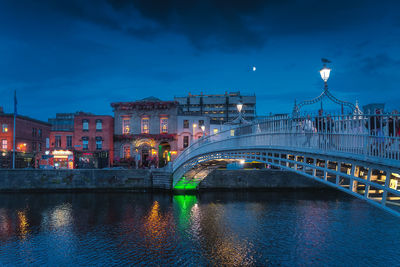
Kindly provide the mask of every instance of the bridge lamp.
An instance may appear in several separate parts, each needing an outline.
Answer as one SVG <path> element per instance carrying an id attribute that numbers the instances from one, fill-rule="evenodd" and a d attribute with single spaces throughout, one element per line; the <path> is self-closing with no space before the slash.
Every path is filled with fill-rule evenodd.
<path id="1" fill-rule="evenodd" d="M 204 135 L 205 129 L 205 125 L 203 125 L 200 127 Z"/>
<path id="2" fill-rule="evenodd" d="M 241 112 L 243 105 L 240 100 L 237 104 L 237 109 L 239 113 Z"/>
<path id="3" fill-rule="evenodd" d="M 245 161 L 246 160 L 242 159 L 238 162 L 242 165 L 244 165 Z"/>
<path id="4" fill-rule="evenodd" d="M 325 83 L 326 83 L 329 78 L 331 69 L 327 67 L 326 67 L 325 63 L 323 67 L 320 71 L 321 78 L 323 79 Z"/>

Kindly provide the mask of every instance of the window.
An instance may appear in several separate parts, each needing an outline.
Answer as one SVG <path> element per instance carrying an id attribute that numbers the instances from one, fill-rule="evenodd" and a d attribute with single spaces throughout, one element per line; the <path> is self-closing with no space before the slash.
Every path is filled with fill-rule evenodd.
<path id="1" fill-rule="evenodd" d="M 123 157 L 126 159 L 131 157 L 131 153 L 129 152 L 131 152 L 130 145 L 124 145 L 123 150 Z"/>
<path id="2" fill-rule="evenodd" d="M 2 146 L 2 148 L 3 150 L 7 150 L 7 140 L 5 139 L 3 139 L 1 144 Z"/>
<path id="3" fill-rule="evenodd" d="M 130 132 L 130 127 L 129 123 L 130 119 L 128 118 L 123 118 L 123 124 L 122 122 L 123 126 L 122 125 L 123 129 L 123 134 L 129 134 Z"/>
<path id="4" fill-rule="evenodd" d="M 184 120 L 183 123 L 183 127 L 184 129 L 188 129 L 189 127 L 189 120 Z"/>
<path id="5" fill-rule="evenodd" d="M 214 134 L 217 134 L 218 133 L 218 129 L 216 128 L 214 128 L 213 131 Z"/>
<path id="6" fill-rule="evenodd" d="M 142 131 L 140 132 L 145 133 L 149 133 L 149 118 L 147 117 L 143 117 L 141 121 L 141 125 Z"/>
<path id="7" fill-rule="evenodd" d="M 72 136 L 66 136 L 66 146 L 69 148 L 73 147 L 72 146 Z"/>
<path id="8" fill-rule="evenodd" d="M 96 150 L 102 150 L 102 138 L 100 137 L 96 137 Z"/>
<path id="9" fill-rule="evenodd" d="M 7 124 L 3 124 L 2 127 L 2 132 L 4 133 L 8 132 L 8 125 Z"/>
<path id="10" fill-rule="evenodd" d="M 98 119 L 97 121 L 96 119 L 96 131 L 102 131 L 102 120 Z"/>
<path id="11" fill-rule="evenodd" d="M 36 152 L 37 147 L 36 146 L 36 142 L 32 142 L 32 151 Z"/>
<path id="12" fill-rule="evenodd" d="M 42 137 L 42 129 L 38 129 L 38 135 L 41 139 Z"/>
<path id="13" fill-rule="evenodd" d="M 168 133 L 168 118 L 160 118 L 160 133 Z"/>
<path id="14" fill-rule="evenodd" d="M 37 135 L 37 129 L 36 128 L 32 128 L 32 137 L 36 137 Z"/>
<path id="15" fill-rule="evenodd" d="M 88 150 L 89 140 L 89 138 L 87 137 L 83 137 L 82 140 L 82 149 L 84 150 Z"/>
<path id="16" fill-rule="evenodd" d="M 230 130 L 230 135 L 233 136 L 235 136 L 235 130 L 233 129 Z"/>
<path id="17" fill-rule="evenodd" d="M 38 143 L 39 152 L 40 151 L 42 151 L 42 143 Z"/>
<path id="18" fill-rule="evenodd" d="M 204 120 L 199 120 L 199 126 L 202 127 L 200 126 L 204 125 Z"/>
<path id="19" fill-rule="evenodd" d="M 183 148 L 185 148 L 189 146 L 189 136 L 183 136 Z"/>
<path id="20" fill-rule="evenodd" d="M 83 131 L 88 131 L 89 129 L 89 121 L 85 119 L 85 120 L 82 121 L 83 125 L 82 124 L 83 128 L 82 127 Z"/>
<path id="21" fill-rule="evenodd" d="M 61 147 L 61 136 L 55 136 L 55 147 Z"/>

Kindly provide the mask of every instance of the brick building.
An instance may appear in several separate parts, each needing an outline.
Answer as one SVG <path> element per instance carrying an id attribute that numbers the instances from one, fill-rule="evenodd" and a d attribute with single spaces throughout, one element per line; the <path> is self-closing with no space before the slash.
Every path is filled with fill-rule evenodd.
<path id="1" fill-rule="evenodd" d="M 38 169 L 41 157 L 44 153 L 49 145 L 49 140 L 51 125 L 45 122 L 25 116 L 18 115 L 16 119 L 16 168 L 36 167 Z M 14 121 L 14 114 L 7 114 L 0 111 L 0 148 L 1 152 L 0 159 L 0 167 L 7 168 L 12 168 L 12 161 Z"/>
<path id="2" fill-rule="evenodd" d="M 79 112 L 74 113 L 57 113 L 55 118 L 48 119 L 52 124 L 52 130 L 50 136 L 50 152 L 51 158 L 50 162 L 52 166 L 63 169 L 82 168 L 104 168 L 112 165 L 113 153 L 113 138 L 114 122 L 112 117 L 107 115 L 95 115 L 91 113 Z"/>
<path id="3" fill-rule="evenodd" d="M 114 155 L 114 146 L 113 142 L 114 128 L 114 120 L 112 116 L 106 115 L 92 115 L 94 114 L 79 112 L 81 113 L 76 114 L 74 118 L 73 145 L 75 153 L 75 166 L 78 168 L 103 168 L 112 166 Z"/>

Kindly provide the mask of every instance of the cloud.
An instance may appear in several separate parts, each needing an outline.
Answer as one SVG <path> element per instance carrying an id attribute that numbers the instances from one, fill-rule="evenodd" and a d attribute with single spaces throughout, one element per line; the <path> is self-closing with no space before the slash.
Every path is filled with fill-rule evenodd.
<path id="1" fill-rule="evenodd" d="M 370 74 L 376 74 L 388 69 L 389 68 L 396 68 L 400 66 L 400 60 L 394 59 L 396 58 L 391 57 L 386 53 L 381 53 L 374 56 L 370 56 L 362 58 L 361 57 L 360 64 L 360 70 L 369 75 Z"/>
<path id="2" fill-rule="evenodd" d="M 354 26 L 364 26 L 370 23 L 375 23 L 391 14 L 395 8 L 387 9 L 387 6 L 371 0 L 337 1 L 326 1 L 322 3 L 316 0 L 303 1 L 287 0 L 254 0 L 250 1 L 236 0 L 206 0 L 198 1 L 176 0 L 107 0 L 91 1 L 63 0 L 58 1 L 46 0 L 42 1 L 35 1 L 34 10 L 50 13 L 49 10 L 83 21 L 145 40 L 151 40 L 168 33 L 182 35 L 198 50 L 215 49 L 227 51 L 236 51 L 244 49 L 259 49 L 264 47 L 269 39 L 275 36 L 280 35 L 324 34 L 335 31 L 345 31 Z M 22 1 L 16 1 L 15 8 L 23 8 Z M 33 3 L 26 2 L 32 7 Z M 394 6 L 399 5 L 393 2 Z"/>

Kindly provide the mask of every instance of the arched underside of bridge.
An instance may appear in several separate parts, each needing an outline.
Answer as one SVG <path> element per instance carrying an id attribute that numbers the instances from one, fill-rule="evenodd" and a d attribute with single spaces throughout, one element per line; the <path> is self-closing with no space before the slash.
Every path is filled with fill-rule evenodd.
<path id="1" fill-rule="evenodd" d="M 247 149 L 220 151 L 199 155 L 187 161 L 174 171 L 173 178 L 173 184 L 175 189 L 196 189 L 198 184 L 214 169 L 224 165 L 228 161 L 245 159 L 264 163 L 297 173 L 335 188 L 366 201 L 371 204 L 398 216 L 400 216 L 400 168 L 379 163 L 374 163 L 361 159 L 308 152 L 282 150 L 278 149 Z"/>

